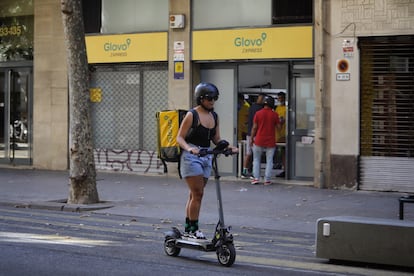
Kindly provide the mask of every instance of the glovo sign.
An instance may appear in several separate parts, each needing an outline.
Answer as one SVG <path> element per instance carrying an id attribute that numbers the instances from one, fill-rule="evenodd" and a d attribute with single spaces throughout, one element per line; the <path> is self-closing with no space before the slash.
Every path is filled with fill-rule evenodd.
<path id="1" fill-rule="evenodd" d="M 155 61 L 167 61 L 168 51 L 167 46 L 168 44 L 166 31 L 161 33 L 130 34 L 114 35 L 86 36 L 86 44 L 88 60 L 88 63 L 136 62 Z"/>
<path id="2" fill-rule="evenodd" d="M 193 49 L 192 56 L 193 60 L 216 60 L 239 59 L 255 59 L 280 58 L 284 59 L 305 58 L 313 58 L 313 30 L 311 26 L 302 26 L 300 27 L 286 27 L 264 28 L 251 29 L 229 30 L 219 30 L 197 31 L 193 31 Z"/>

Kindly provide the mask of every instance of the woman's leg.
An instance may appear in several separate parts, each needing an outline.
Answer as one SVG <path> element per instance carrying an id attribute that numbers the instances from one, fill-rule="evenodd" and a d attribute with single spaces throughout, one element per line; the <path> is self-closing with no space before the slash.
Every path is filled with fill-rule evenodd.
<path id="1" fill-rule="evenodd" d="M 193 176 L 188 178 L 187 176 L 186 181 L 190 190 L 186 208 L 187 219 L 186 220 L 186 232 L 190 232 L 194 234 L 196 238 L 205 239 L 204 235 L 199 229 L 198 222 L 202 199 L 205 186 L 208 180 L 202 176 Z"/>
<path id="2" fill-rule="evenodd" d="M 203 196 L 204 189 L 206 182 L 205 178 L 204 177 L 200 175 L 201 176 L 196 176 L 186 177 L 186 181 L 189 188 L 189 195 L 186 206 L 186 216 L 192 221 L 198 220 Z"/>

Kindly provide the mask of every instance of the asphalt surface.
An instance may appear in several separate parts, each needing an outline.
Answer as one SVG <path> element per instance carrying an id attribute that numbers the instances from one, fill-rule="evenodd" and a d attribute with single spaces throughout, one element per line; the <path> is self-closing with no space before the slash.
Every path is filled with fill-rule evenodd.
<path id="1" fill-rule="evenodd" d="M 220 181 L 223 203 L 225 223 L 229 225 L 309 233 L 316 233 L 316 222 L 319 218 L 337 216 L 358 216 L 375 218 L 398 219 L 398 198 L 406 194 L 399 193 L 319 189 L 312 186 L 308 183 L 298 183 L 275 179 L 274 184 L 270 186 L 256 185 L 251 185 L 249 180 L 222 177 Z M 157 218 L 179 224 L 184 221 L 184 210 L 188 192 L 186 184 L 175 175 L 143 175 L 107 172 L 98 172 L 97 179 L 97 185 L 100 203 L 87 205 L 76 205 L 66 204 L 69 188 L 68 171 L 53 171 L 24 169 L 0 168 L 0 205 L 7 205 L 24 208 L 37 208 L 68 211 L 88 211 L 120 215 Z M 200 219 L 201 229 L 216 223 L 218 219 L 216 192 L 216 182 L 212 176 L 206 187 L 201 210 Z M 414 204 L 405 204 L 405 220 L 414 220 Z"/>

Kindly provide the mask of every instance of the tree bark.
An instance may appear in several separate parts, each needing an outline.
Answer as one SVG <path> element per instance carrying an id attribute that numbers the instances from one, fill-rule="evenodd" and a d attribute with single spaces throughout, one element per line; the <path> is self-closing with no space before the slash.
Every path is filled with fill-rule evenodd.
<path id="1" fill-rule="evenodd" d="M 93 144 L 89 104 L 89 76 L 87 60 L 81 0 L 61 0 L 61 8 L 67 53 L 68 74 L 69 88 L 69 131 L 70 163 L 70 174 L 69 179 L 70 183 L 69 194 L 67 202 L 74 204 L 84 204 L 99 203 L 99 198 L 96 183 L 96 172 L 93 151 Z"/>

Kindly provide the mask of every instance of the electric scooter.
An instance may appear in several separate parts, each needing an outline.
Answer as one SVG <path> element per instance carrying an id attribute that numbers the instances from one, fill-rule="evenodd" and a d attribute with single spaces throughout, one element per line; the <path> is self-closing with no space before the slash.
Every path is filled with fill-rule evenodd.
<path id="1" fill-rule="evenodd" d="M 202 156 L 209 154 L 213 154 L 212 165 L 215 179 L 217 200 L 218 204 L 219 220 L 216 226 L 214 236 L 212 240 L 202 239 L 198 239 L 186 233 L 181 232 L 178 228 L 174 227 L 169 231 L 165 233 L 164 250 L 168 256 L 178 256 L 182 248 L 194 249 L 209 252 L 216 251 L 218 262 L 221 264 L 228 267 L 234 263 L 236 257 L 236 253 L 232 234 L 230 234 L 231 227 L 226 227 L 224 223 L 224 219 L 221 194 L 220 181 L 219 182 L 220 177 L 217 166 L 217 159 L 218 155 L 223 154 L 226 156 L 232 155 L 232 151 L 228 147 L 229 143 L 222 139 L 213 150 L 202 150 L 199 155 Z"/>

